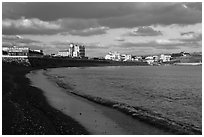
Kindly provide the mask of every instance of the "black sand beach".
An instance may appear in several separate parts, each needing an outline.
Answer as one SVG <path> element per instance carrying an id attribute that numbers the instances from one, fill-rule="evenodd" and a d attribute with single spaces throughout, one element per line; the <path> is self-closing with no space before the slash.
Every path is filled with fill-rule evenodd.
<path id="1" fill-rule="evenodd" d="M 34 87 L 30 86 L 29 79 L 25 78 L 25 74 L 32 70 L 32 68 L 22 66 L 15 64 L 6 63 L 2 63 L 2 135 L 27 135 L 25 134 L 33 135 L 44 135 L 42 134 L 52 135 L 56 134 L 61 135 L 65 134 L 70 135 L 85 134 L 89 134 L 89 132 L 77 122 L 73 119 L 65 115 L 61 112 L 55 109 L 48 104 L 45 97 L 42 95 L 42 91 Z"/>

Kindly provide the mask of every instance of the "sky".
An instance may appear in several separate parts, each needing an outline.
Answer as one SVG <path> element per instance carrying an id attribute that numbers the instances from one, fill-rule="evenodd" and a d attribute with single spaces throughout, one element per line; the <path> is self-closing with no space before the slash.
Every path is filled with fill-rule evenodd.
<path id="1" fill-rule="evenodd" d="M 84 43 L 86 50 L 86 56 L 93 57 L 101 57 L 106 55 L 110 51 L 116 51 L 122 53 L 136 55 L 149 55 L 165 53 L 172 53 L 184 51 L 187 52 L 202 52 L 202 2 L 192 2 L 188 3 L 184 2 L 176 2 L 174 3 L 166 2 L 99 2 L 29 2 L 2 2 L 2 46 L 10 46 L 29 47 L 32 49 L 42 49 L 45 54 L 57 53 L 60 50 L 69 49 L 68 42 Z"/>

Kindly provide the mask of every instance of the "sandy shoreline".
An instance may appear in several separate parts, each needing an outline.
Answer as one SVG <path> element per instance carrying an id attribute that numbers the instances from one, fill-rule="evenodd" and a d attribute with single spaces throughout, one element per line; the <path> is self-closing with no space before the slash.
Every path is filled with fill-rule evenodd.
<path id="1" fill-rule="evenodd" d="M 114 108 L 135 118 L 147 123 L 158 127 L 159 128 L 165 129 L 172 132 L 176 134 L 202 134 L 202 130 L 198 127 L 194 125 L 173 120 L 166 117 L 164 117 L 159 114 L 155 112 L 138 107 L 136 107 L 130 106 L 124 103 L 113 101 L 98 97 L 96 97 L 92 95 L 81 92 L 79 92 L 69 87 L 69 84 L 63 82 L 63 80 L 59 77 L 58 79 L 58 76 L 53 76 L 47 75 L 46 71 L 45 74 L 47 76 L 55 82 L 60 87 L 65 89 L 65 90 L 83 98 L 85 98 L 91 101 L 102 105 L 107 106 L 111 108 Z"/>
<path id="2" fill-rule="evenodd" d="M 137 135 L 144 134 L 148 135 L 153 134 L 153 135 L 176 134 L 201 134 L 203 133 L 198 131 L 192 132 L 171 132 L 162 130 L 153 126 L 137 120 L 137 121 L 132 117 L 126 115 L 114 109 L 100 105 L 99 104 L 107 105 L 102 103 L 96 104 L 98 102 L 92 98 L 87 96 L 85 100 L 83 95 L 77 95 L 67 94 L 66 87 L 63 90 L 63 83 L 54 83 L 46 78 L 43 74 L 42 70 L 34 71 L 27 75 L 33 74 L 34 78 L 33 77 L 30 79 L 35 87 L 31 86 L 29 80 L 24 76 L 29 72 L 35 69 L 21 66 L 3 63 L 3 71 L 2 75 L 3 83 L 3 94 L 2 101 L 3 99 L 2 108 L 3 114 L 2 116 L 3 120 L 2 124 L 3 134 L 28 134 L 32 135 L 37 134 L 62 134 L 66 135 L 87 134 L 124 134 L 122 135 L 133 134 Z M 127 108 L 121 108 L 120 104 L 117 106 L 113 106 L 121 111 Z M 54 92 L 49 92 L 53 89 Z M 32 73 L 35 72 L 36 74 Z M 49 84 L 46 86 L 44 85 Z"/>
<path id="3" fill-rule="evenodd" d="M 60 110 L 65 114 L 75 119 L 80 123 L 92 134 L 101 135 L 105 134 L 112 135 L 122 135 L 135 134 L 139 135 L 146 134 L 151 134 L 155 135 L 162 134 L 160 135 L 169 134 L 174 134 L 170 132 L 169 132 L 156 128 L 151 125 L 144 123 L 133 118 L 129 116 L 114 109 L 97 104 L 88 100 L 69 93 L 65 90 L 57 86 L 56 87 L 56 83 L 49 81 L 45 75 L 43 75 L 44 70 L 39 70 L 32 73 L 31 71 L 31 73 L 27 75 L 31 80 L 33 85 L 39 88 L 44 91 L 44 95 L 47 97 L 49 104 L 50 104 L 55 108 Z"/>
<path id="4" fill-rule="evenodd" d="M 70 117 L 65 115 L 60 111 L 55 109 L 48 104 L 46 98 L 43 96 L 42 91 L 37 88 L 30 86 L 29 80 L 24 75 L 28 73 L 35 68 L 27 67 L 20 65 L 9 63 L 4 63 L 3 61 L 2 66 L 2 134 L 5 135 L 71 135 L 86 134 L 90 134 L 87 130 L 76 121 Z"/>

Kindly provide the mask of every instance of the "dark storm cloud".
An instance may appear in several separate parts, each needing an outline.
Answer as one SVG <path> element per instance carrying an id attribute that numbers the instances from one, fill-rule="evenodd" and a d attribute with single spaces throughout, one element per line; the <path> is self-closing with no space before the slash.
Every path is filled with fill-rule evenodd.
<path id="1" fill-rule="evenodd" d="M 10 3 L 3 2 L 2 7 L 2 25 L 3 34 L 53 34 L 75 30 L 84 30 L 84 29 L 93 28 L 104 26 L 111 28 L 131 28 L 139 26 L 149 26 L 155 24 L 161 24 L 165 25 L 176 24 L 191 24 L 198 23 L 202 22 L 202 11 L 199 9 L 202 9 L 202 3 L 141 3 L 135 2 L 110 3 L 104 2 L 106 3 L 85 3 L 81 2 L 73 3 L 64 3 L 60 2 L 56 3 L 19 3 L 10 2 Z M 30 26 L 24 22 L 26 19 L 31 21 Z M 78 32 L 72 33 L 79 35 L 80 31 L 76 31 Z M 82 31 L 81 31 L 81 35 L 87 35 Z"/>
<path id="2" fill-rule="evenodd" d="M 3 19 L 6 18 L 10 18 L 17 19 L 23 16 L 26 18 L 38 18 L 42 20 L 47 21 L 56 20 L 60 18 L 85 18 L 83 19 L 92 18 L 103 18 L 115 16 L 121 16 L 126 15 L 133 12 L 134 10 L 134 5 L 133 5 L 129 3 L 108 3 L 104 2 L 100 3 L 96 2 L 75 2 L 77 3 L 71 2 L 47 2 L 33 3 L 35 2 L 23 3 L 20 2 L 16 3 L 9 3 L 3 2 L 2 10 L 3 12 L 2 13 Z"/>
<path id="3" fill-rule="evenodd" d="M 155 36 L 162 35 L 161 31 L 157 31 L 150 27 L 146 26 L 142 27 L 138 27 L 138 29 L 136 30 L 134 30 L 126 35 L 130 36 Z"/>
<path id="4" fill-rule="evenodd" d="M 202 11 L 202 4 L 198 2 L 192 2 L 188 3 L 185 3 L 186 6 L 193 9 L 197 10 Z"/>
<path id="5" fill-rule="evenodd" d="M 149 26 L 153 24 L 171 25 L 172 24 L 183 24 L 185 25 L 190 24 L 194 24 L 200 22 L 202 22 L 202 13 L 201 11 L 190 8 L 184 8 L 182 4 L 180 3 L 176 4 L 172 4 L 166 5 L 154 3 L 147 9 L 147 7 L 144 7 L 144 9 L 141 9 L 137 12 L 133 14 L 130 14 L 126 16 L 116 17 L 106 18 L 99 20 L 99 24 L 110 27 L 110 28 L 125 27 L 129 28 L 139 26 Z"/>
<path id="6" fill-rule="evenodd" d="M 87 19 L 71 18 L 62 18 L 64 19 L 59 19 L 55 21 L 53 21 L 51 22 L 59 25 L 60 25 L 60 27 L 67 31 L 68 30 L 81 30 L 91 28 L 102 27 L 97 23 L 99 22 L 95 19 Z"/>

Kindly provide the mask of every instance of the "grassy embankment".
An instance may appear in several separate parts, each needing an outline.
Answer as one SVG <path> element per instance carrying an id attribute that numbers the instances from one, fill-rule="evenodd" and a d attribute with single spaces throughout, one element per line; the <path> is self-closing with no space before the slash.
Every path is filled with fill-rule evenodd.
<path id="1" fill-rule="evenodd" d="M 33 68 L 7 63 L 3 63 L 2 66 L 2 134 L 6 135 L 15 134 L 28 134 L 32 135 L 37 134 L 67 134 L 71 135 L 82 134 L 89 134 L 84 127 L 71 118 L 65 115 L 59 111 L 53 108 L 47 103 L 46 99 L 43 95 L 41 90 L 31 86 L 29 80 L 24 75 L 29 72 Z"/>

